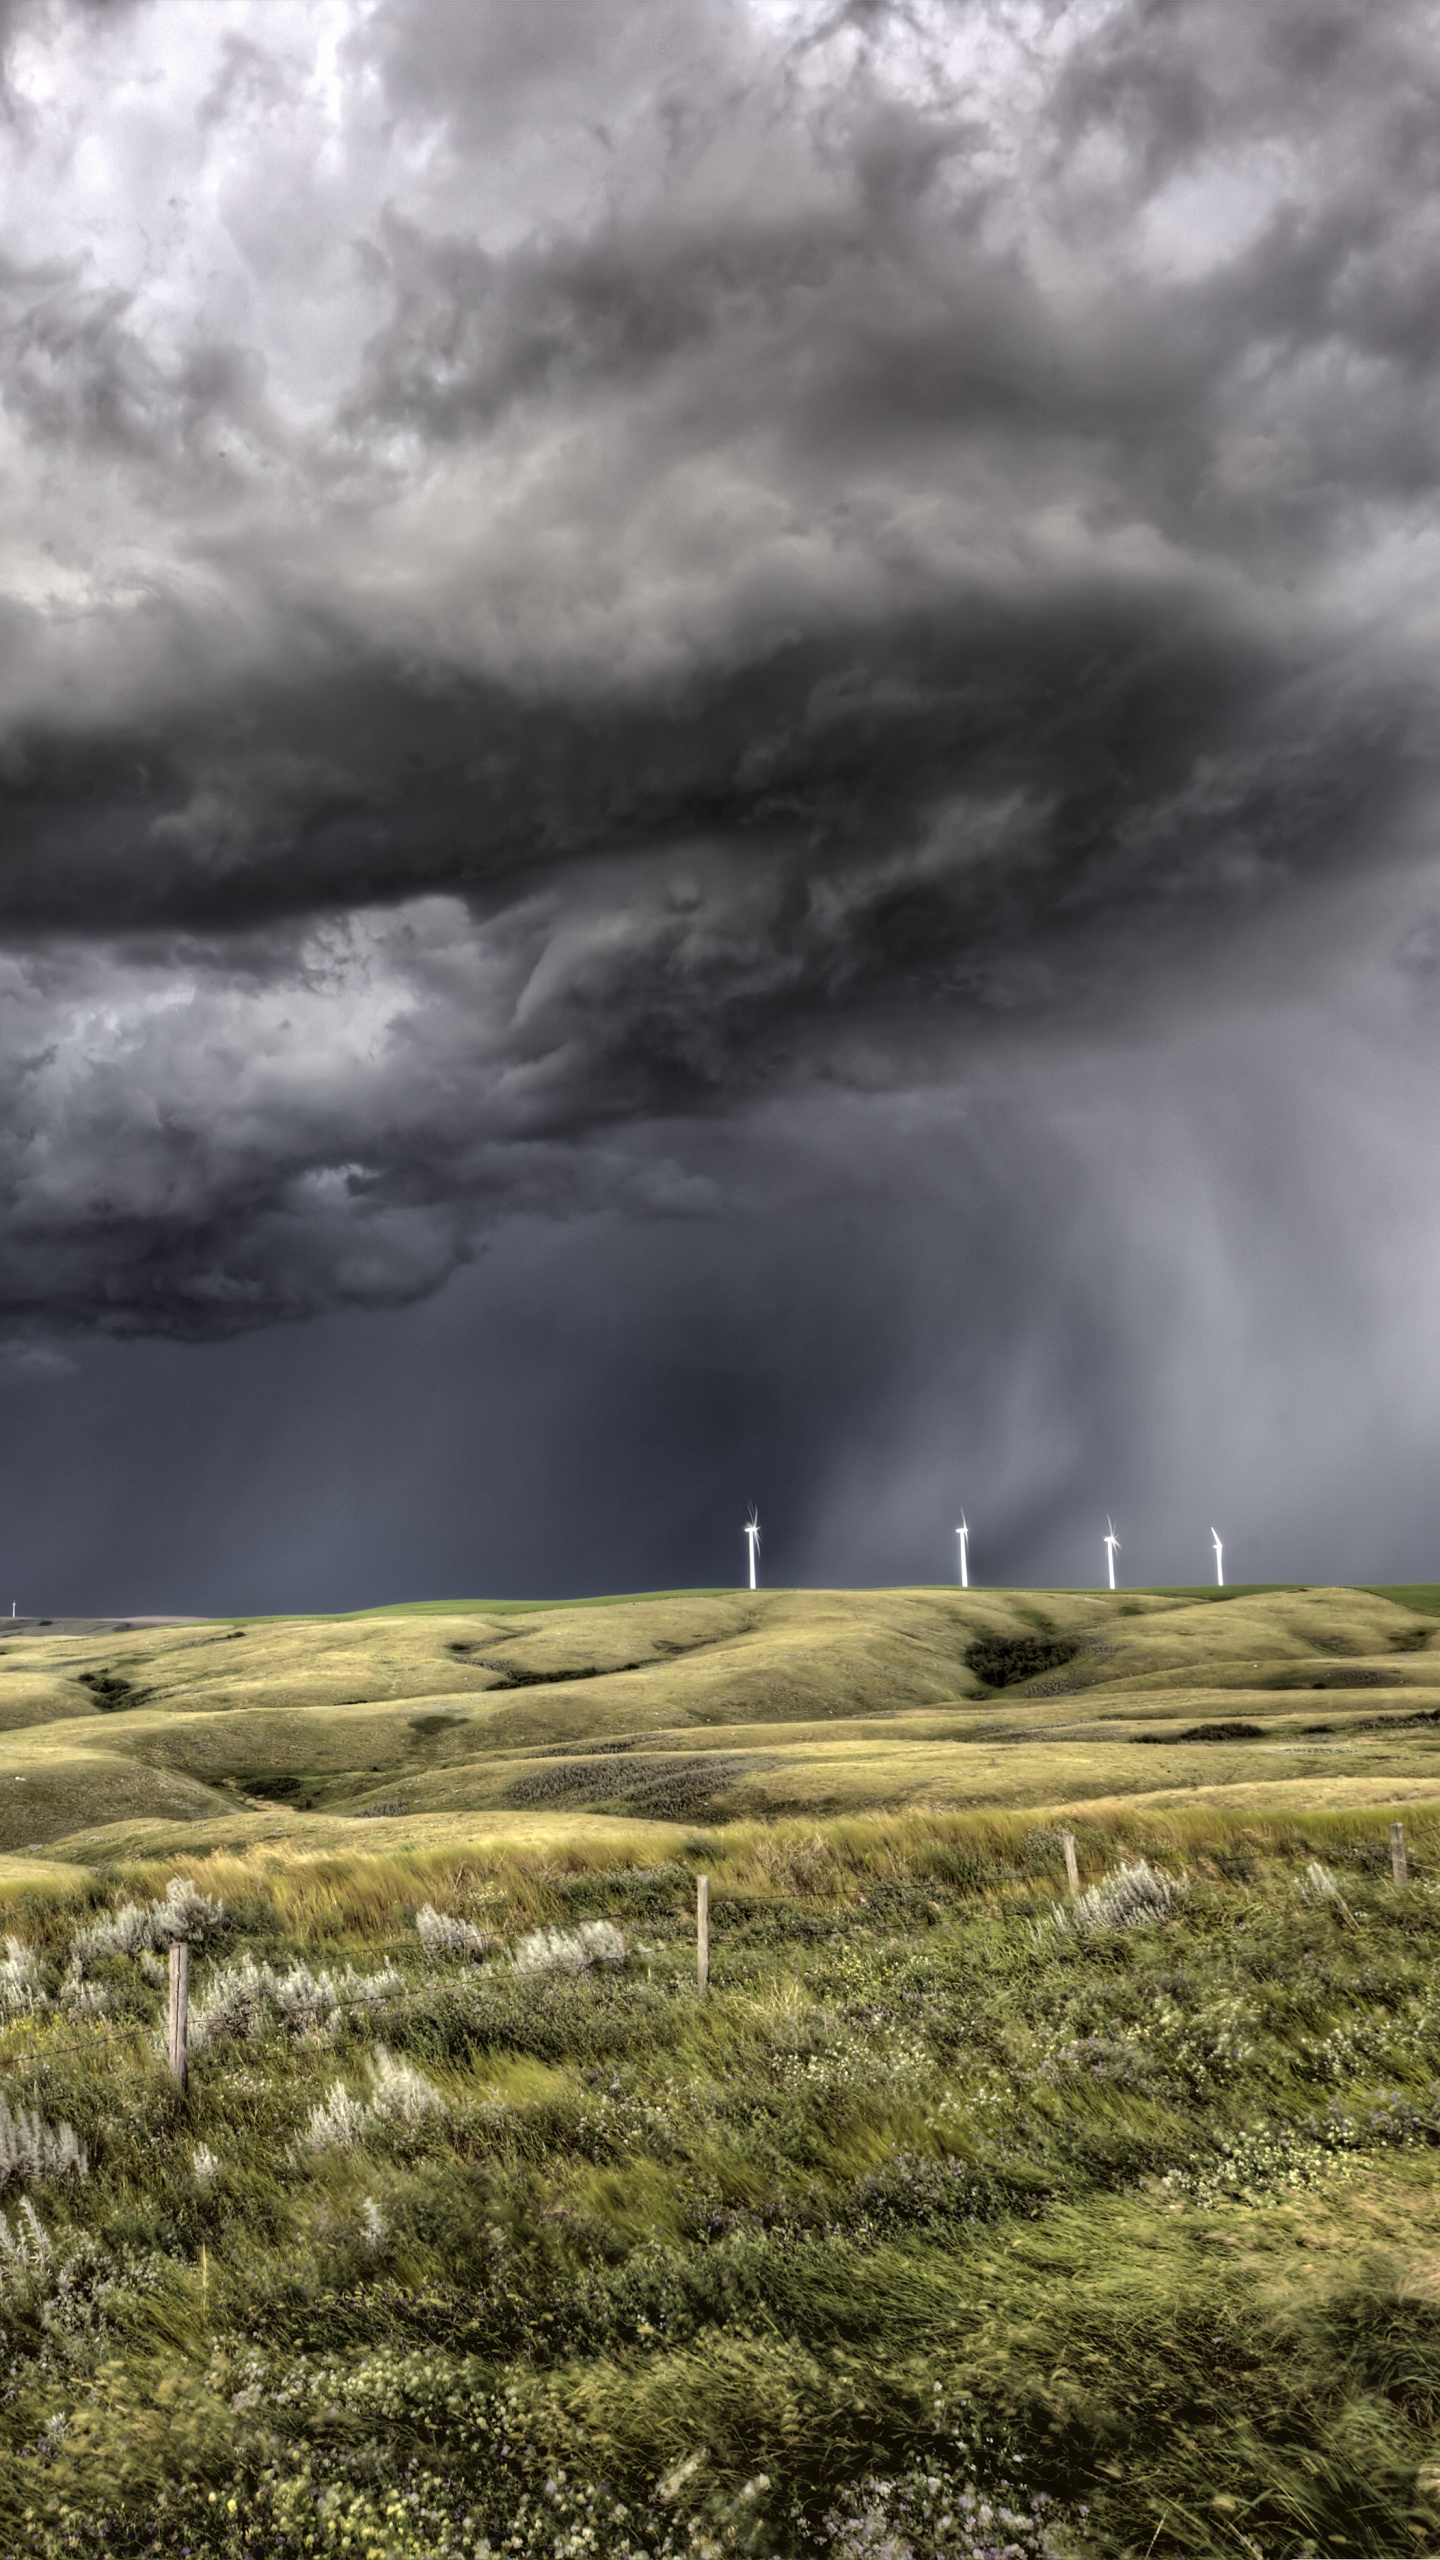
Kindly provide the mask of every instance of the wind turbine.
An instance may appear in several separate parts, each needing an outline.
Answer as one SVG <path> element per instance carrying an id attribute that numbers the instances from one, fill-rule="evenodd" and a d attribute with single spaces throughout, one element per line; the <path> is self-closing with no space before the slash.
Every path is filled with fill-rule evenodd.
<path id="1" fill-rule="evenodd" d="M 1114 1529 L 1113 1520 L 1107 1520 L 1107 1531 L 1104 1541 L 1107 1557 L 1108 1577 L 1109 1587 L 1112 1591 L 1116 1589 L 1115 1556 L 1121 1544 Z"/>
<path id="2" fill-rule="evenodd" d="M 1217 1586 L 1224 1588 L 1223 1555 L 1223 1542 L 1212 1524 L 1211 1532 L 1212 1544 L 1214 1548 Z"/>
<path id="3" fill-rule="evenodd" d="M 962 1588 L 969 1588 L 968 1557 L 968 1523 L 962 1511 L 962 1522 L 958 1525 L 956 1533 L 959 1544 L 959 1581 Z"/>
<path id="4" fill-rule="evenodd" d="M 757 1558 L 761 1535 L 756 1508 L 752 1502 L 749 1518 L 742 1531 L 748 1543 L 749 1589 L 757 1589 Z"/>

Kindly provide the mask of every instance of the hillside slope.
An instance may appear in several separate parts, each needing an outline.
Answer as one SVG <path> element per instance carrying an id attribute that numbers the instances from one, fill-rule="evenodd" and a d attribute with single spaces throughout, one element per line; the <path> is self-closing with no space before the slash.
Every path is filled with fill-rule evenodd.
<path id="1" fill-rule="evenodd" d="M 666 1594 L 576 1605 L 459 1604 L 348 1617 L 210 1624 L 21 1626 L 0 1641 L 0 1851 L 96 1860 L 185 1842 L 192 1848 L 363 1835 L 369 1847 L 617 1822 L 691 1826 L 777 1813 L 1078 1803 L 1125 1797 L 1362 1803 L 1440 1794 L 1440 1627 L 1433 1594 L 1290 1587 L 1220 1595 L 936 1590 Z"/>

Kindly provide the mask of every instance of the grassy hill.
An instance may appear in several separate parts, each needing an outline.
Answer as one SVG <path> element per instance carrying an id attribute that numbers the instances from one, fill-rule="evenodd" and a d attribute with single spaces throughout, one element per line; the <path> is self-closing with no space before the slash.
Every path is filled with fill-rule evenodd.
<path id="1" fill-rule="evenodd" d="M 562 1605 L 456 1603 L 330 1619 L 13 1627 L 0 1658 L 0 2550 L 63 2560 L 1184 2560 L 1418 2553 L 1440 2545 L 1440 1589 L 1378 1591 L 677 1593 Z M 168 1948 L 189 1943 L 193 2061 L 182 2091 L 163 2058 Z M 714 1916 L 711 1985 L 696 1983 L 693 1910 L 703 1870 Z M 1404 1817 L 1411 1876 L 1392 1880 L 1387 1823 Z M 1062 1832 L 1077 1840 L 1083 1895 L 1067 1895 Z"/>
<path id="2" fill-rule="evenodd" d="M 335 1618 L 156 1627 L 22 1628 L 0 1640 L 0 1851 L 83 1861 L 265 1843 L 323 1847 L 358 1835 L 377 1850 L 615 1824 L 688 1825 L 885 1810 L 1076 1805 L 1119 1799 L 1344 1806 L 1427 1796 L 1440 1773 L 1440 1628 L 1435 1593 L 1272 1588 L 1221 1594 L 948 1591 L 681 1593 L 555 1606 L 472 1603 Z"/>

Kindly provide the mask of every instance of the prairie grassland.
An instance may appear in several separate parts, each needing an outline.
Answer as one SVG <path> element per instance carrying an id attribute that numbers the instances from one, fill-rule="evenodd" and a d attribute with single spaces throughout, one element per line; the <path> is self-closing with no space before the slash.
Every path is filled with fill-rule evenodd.
<path id="1" fill-rule="evenodd" d="M 22 1630 L 0 1647 L 0 1801 L 17 1794 L 0 1888 L 0 2548 L 44 2560 L 286 2560 L 349 2553 L 393 2560 L 765 2560 L 1132 2560 L 1422 2551 L 1440 2541 L 1440 1799 L 1429 1770 L 1440 1719 L 1440 1593 L 1274 1591 L 1249 1594 L 689 1594 L 560 1610 L 475 1608 L 230 1627 Z M 190 1938 L 194 2059 L 184 2094 L 162 2064 L 166 1945 Z M 693 1892 L 710 1875 L 715 1956 L 709 1997 L 694 1983 Z M 1411 1881 L 1391 1882 L 1386 1824 L 1405 1818 Z M 1067 1902 L 1061 1828 L 1076 1837 L 1083 1895 Z"/>
<path id="2" fill-rule="evenodd" d="M 482 1604 L 342 1619 L 18 1632 L 0 1640 L 0 1851 L 104 1863 L 150 1850 L 339 1845 L 363 1821 L 380 1848 L 647 1826 L 656 1851 L 690 1825 L 894 1809 L 1077 1805 L 1128 1798 L 1312 1804 L 1426 1799 L 1440 1784 L 1440 1607 L 1436 1594 L 1280 1589 L 1219 1595 L 969 1592 L 697 1593 L 558 1607 Z"/>
<path id="3" fill-rule="evenodd" d="M 261 1850 L 191 1859 L 195 2056 L 183 2097 L 158 2058 L 167 1865 L 85 1877 L 79 1896 L 33 1878 L 10 1896 L 0 2135 L 0 2547 L 44 2555 L 384 2553 L 397 2560 L 508 2551 L 556 2560 L 588 2554 L 1088 2555 L 1415 2550 L 1440 2529 L 1439 1816 L 1411 1815 L 1412 1882 L 1392 1884 L 1383 1823 L 1364 1810 L 1257 1815 L 1193 1804 L 1121 1807 L 1078 1824 L 1085 1883 L 1148 1858 L 1145 1914 L 1131 1927 L 1069 1918 L 1057 1827 L 1012 1810 L 728 1826 L 668 1860 L 577 1832 L 562 1849 Z M 702 2001 L 692 1973 L 693 1876 L 702 1858 L 713 1874 L 714 1978 Z M 547 1966 L 602 1922 L 625 1961 Z"/>

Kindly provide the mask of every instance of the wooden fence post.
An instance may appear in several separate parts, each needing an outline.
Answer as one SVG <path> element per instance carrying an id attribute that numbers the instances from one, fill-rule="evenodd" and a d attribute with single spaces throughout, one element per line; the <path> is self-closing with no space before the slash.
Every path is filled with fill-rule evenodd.
<path id="1" fill-rule="evenodd" d="M 710 1960 L 709 1921 L 709 1874 L 702 1874 L 697 1877 L 696 1906 L 697 1947 L 697 1978 L 699 1991 L 702 1995 L 708 1991 Z"/>
<path id="2" fill-rule="evenodd" d="M 1403 1821 L 1392 1821 L 1389 1826 L 1392 1874 L 1393 1883 L 1404 1886 L 1408 1881 L 1408 1860 Z"/>
<path id="3" fill-rule="evenodd" d="M 1072 1898 L 1078 1895 L 1080 1888 L 1077 1853 L 1073 1833 L 1065 1829 L 1061 1835 L 1069 1891 Z"/>
<path id="4" fill-rule="evenodd" d="M 183 2091 L 188 2081 L 188 1988 L 189 1950 L 187 1941 L 176 1939 L 171 1942 L 169 1957 L 168 2057 L 170 2067 Z"/>

